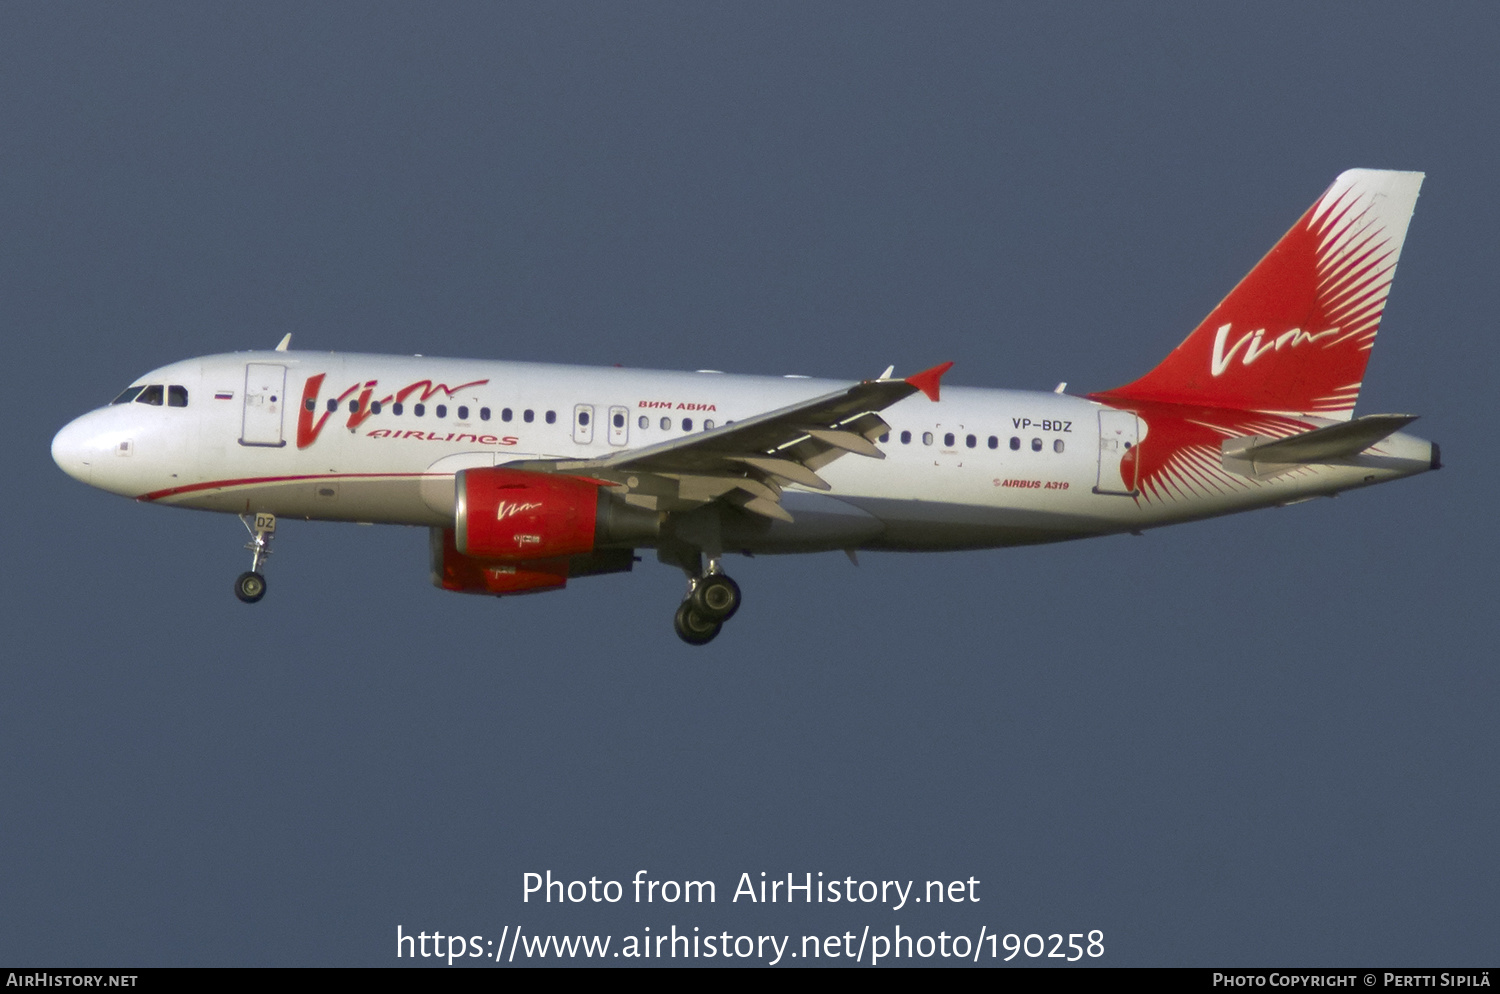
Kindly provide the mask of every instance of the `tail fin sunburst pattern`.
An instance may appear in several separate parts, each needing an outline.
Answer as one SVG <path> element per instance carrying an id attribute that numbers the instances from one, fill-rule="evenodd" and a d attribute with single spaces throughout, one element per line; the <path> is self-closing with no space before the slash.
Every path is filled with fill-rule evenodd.
<path id="1" fill-rule="evenodd" d="M 1344 172 L 1265 257 L 1160 365 L 1133 383 L 1092 396 L 1107 403 L 1145 401 L 1346 420 L 1351 417 L 1423 177 L 1421 173 L 1356 169 Z"/>

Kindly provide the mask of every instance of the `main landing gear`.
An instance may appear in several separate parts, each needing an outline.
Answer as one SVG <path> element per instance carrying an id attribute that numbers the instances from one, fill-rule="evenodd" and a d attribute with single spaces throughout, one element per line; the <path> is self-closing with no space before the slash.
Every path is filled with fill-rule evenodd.
<path id="1" fill-rule="evenodd" d="M 677 610 L 674 619 L 674 626 L 679 637 L 692 646 L 705 644 L 717 636 L 724 622 L 734 615 L 741 603 L 740 587 L 727 575 L 720 571 L 717 560 L 712 560 L 707 574 L 689 579 L 689 593 Z"/>
<path id="2" fill-rule="evenodd" d="M 271 555 L 270 542 L 274 537 L 276 522 L 274 514 L 258 513 L 254 515 L 240 515 L 241 520 L 252 536 L 252 541 L 246 544 L 245 549 L 253 553 L 251 569 L 238 577 L 235 583 L 235 596 L 244 603 L 255 603 L 262 599 L 266 591 L 266 580 L 261 571 L 263 563 Z"/>

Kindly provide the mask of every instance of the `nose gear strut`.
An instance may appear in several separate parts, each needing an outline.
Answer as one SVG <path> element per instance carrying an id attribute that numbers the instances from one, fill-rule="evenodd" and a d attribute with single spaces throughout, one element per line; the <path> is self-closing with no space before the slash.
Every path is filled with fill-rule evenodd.
<path id="1" fill-rule="evenodd" d="M 266 580 L 260 569 L 271 554 L 270 543 L 274 537 L 276 525 L 275 515 L 267 513 L 258 513 L 254 515 L 239 515 L 240 519 L 253 539 L 243 547 L 253 553 L 251 569 L 238 577 L 235 583 L 235 594 L 243 603 L 255 603 L 262 599 L 266 591 Z"/>

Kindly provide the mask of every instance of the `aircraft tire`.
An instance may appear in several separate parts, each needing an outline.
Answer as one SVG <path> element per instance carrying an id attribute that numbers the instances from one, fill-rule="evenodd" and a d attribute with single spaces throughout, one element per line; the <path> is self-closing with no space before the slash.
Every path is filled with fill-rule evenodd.
<path id="1" fill-rule="evenodd" d="M 699 580 L 691 595 L 690 602 L 699 614 L 707 618 L 722 622 L 729 620 L 739 609 L 741 602 L 741 592 L 736 582 L 725 574 L 717 573 L 706 576 Z"/>
<path id="2" fill-rule="evenodd" d="M 248 571 L 238 577 L 235 584 L 235 594 L 238 599 L 246 603 L 255 603 L 262 599 L 266 590 L 266 584 L 264 576 L 258 572 Z"/>
<path id="3" fill-rule="evenodd" d="M 684 600 L 677 610 L 674 619 L 674 627 L 681 640 L 691 645 L 703 645 L 713 640 L 721 629 L 721 622 L 701 615 L 689 600 Z"/>

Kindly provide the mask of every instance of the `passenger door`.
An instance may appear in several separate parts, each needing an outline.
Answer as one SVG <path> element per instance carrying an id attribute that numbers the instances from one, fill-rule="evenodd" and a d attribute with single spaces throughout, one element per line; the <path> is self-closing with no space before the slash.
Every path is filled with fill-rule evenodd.
<path id="1" fill-rule="evenodd" d="M 1094 493 L 1132 496 L 1136 494 L 1136 474 L 1137 460 L 1133 457 L 1127 458 L 1139 441 L 1138 419 L 1134 412 L 1111 409 L 1101 409 L 1098 414 L 1099 422 L 1099 458 L 1097 484 Z"/>
<path id="2" fill-rule="evenodd" d="M 246 367 L 245 387 L 243 405 L 242 432 L 239 440 L 241 445 L 279 447 L 285 445 L 282 432 L 286 367 L 278 364 L 249 363 Z"/>

